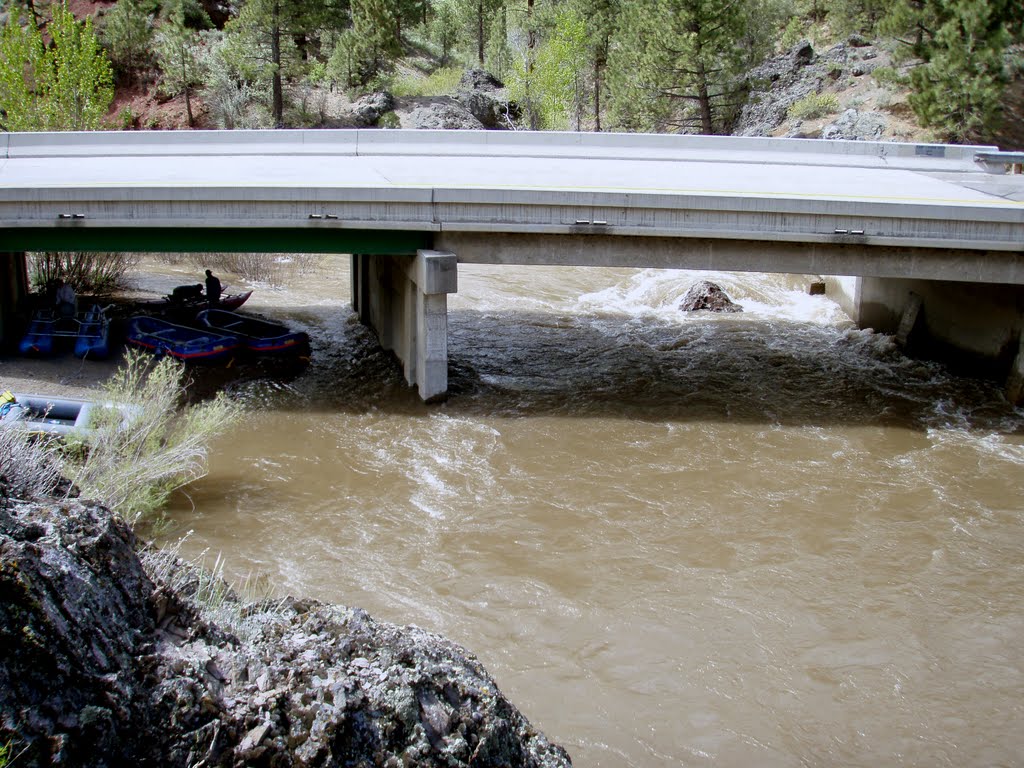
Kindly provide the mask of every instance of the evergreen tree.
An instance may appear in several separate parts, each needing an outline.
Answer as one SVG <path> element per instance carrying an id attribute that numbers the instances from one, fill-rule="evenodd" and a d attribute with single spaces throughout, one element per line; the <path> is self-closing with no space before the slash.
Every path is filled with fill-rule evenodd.
<path id="1" fill-rule="evenodd" d="M 619 126 L 631 130 L 682 130 L 711 134 L 725 132 L 742 96 L 738 81 L 748 60 L 740 42 L 745 34 L 746 16 L 741 0 L 639 0 L 624 6 L 610 61 L 614 74 L 611 86 L 614 113 Z"/>
<path id="2" fill-rule="evenodd" d="M 296 41 L 306 46 L 308 36 L 320 18 L 311 4 L 300 0 L 248 0 L 237 17 L 225 26 L 226 41 L 223 56 L 248 81 L 270 86 L 270 107 L 275 127 L 284 127 L 284 81 L 299 75 L 302 67 L 302 53 Z"/>
<path id="3" fill-rule="evenodd" d="M 472 40 L 472 55 L 480 67 L 485 67 L 488 42 L 491 40 L 491 32 L 496 20 L 504 9 L 505 0 L 453 0 L 453 7 L 464 31 L 463 36 L 467 43 Z"/>
<path id="4" fill-rule="evenodd" d="M 352 23 L 353 35 L 350 39 L 355 46 L 356 57 L 360 64 L 362 79 L 367 80 L 386 66 L 401 54 L 401 42 L 398 36 L 400 13 L 398 0 L 352 0 Z"/>
<path id="5" fill-rule="evenodd" d="M 198 42 L 194 31 L 185 26 L 183 14 L 177 13 L 174 17 L 164 22 L 156 39 L 156 50 L 158 62 L 162 72 L 161 90 L 166 94 L 172 96 L 184 94 L 187 118 L 189 127 L 194 126 L 195 121 L 192 105 L 192 95 L 195 87 L 203 83 L 203 70 L 198 52 Z"/>
<path id="6" fill-rule="evenodd" d="M 151 54 L 153 40 L 152 17 L 146 14 L 137 0 L 118 0 L 106 18 L 103 34 L 107 49 L 115 65 L 132 80 L 137 70 L 145 65 Z"/>
<path id="7" fill-rule="evenodd" d="M 982 127 L 994 125 L 998 120 L 1002 96 L 1008 78 L 1004 53 L 1012 39 L 1013 14 L 1007 4 L 996 0 L 928 0 L 925 10 L 937 20 L 933 35 L 923 36 L 917 50 L 925 62 L 911 71 L 912 93 L 908 100 L 921 124 L 939 129 L 953 140 L 965 140 L 976 134 Z"/>
<path id="8" fill-rule="evenodd" d="M 0 70 L 0 128 L 11 131 L 48 130 L 96 130 L 113 101 L 112 68 L 95 35 L 90 17 L 80 24 L 65 6 L 53 6 L 53 17 L 46 29 L 52 43 L 46 47 L 41 33 L 32 25 L 22 26 L 19 11 L 12 10 L 0 34 L 0 56 L 5 64 Z"/>
<path id="9" fill-rule="evenodd" d="M 436 9 L 430 29 L 431 38 L 441 49 L 441 61 L 443 65 L 447 65 L 452 53 L 459 40 L 459 34 L 458 17 L 450 2 L 441 2 Z"/>
<path id="10" fill-rule="evenodd" d="M 593 107 L 592 114 L 594 131 L 600 131 L 602 123 L 602 97 L 607 89 L 605 78 L 612 42 L 620 9 L 621 0 L 577 0 L 578 6 L 586 25 L 587 38 L 590 58 L 591 84 L 591 91 L 593 98 Z"/>

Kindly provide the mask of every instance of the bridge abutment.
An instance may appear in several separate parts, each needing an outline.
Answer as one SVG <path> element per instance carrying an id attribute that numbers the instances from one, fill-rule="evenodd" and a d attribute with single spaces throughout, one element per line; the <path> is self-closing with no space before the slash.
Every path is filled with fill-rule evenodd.
<path id="1" fill-rule="evenodd" d="M 428 402 L 445 398 L 448 389 L 447 294 L 457 291 L 457 259 L 453 253 L 420 249 L 415 256 L 386 256 L 352 255 L 352 305 L 361 322 L 374 329 L 383 348 L 393 352 L 402 364 L 406 381 L 417 388 L 421 398 Z"/>
<path id="2" fill-rule="evenodd" d="M 968 373 L 1006 379 L 1008 398 L 1019 403 L 1023 395 L 1021 380 L 1024 375 L 1024 286 L 1016 285 L 873 277 L 834 277 L 827 280 L 829 293 L 860 327 L 896 335 L 909 354 L 940 360 Z"/>

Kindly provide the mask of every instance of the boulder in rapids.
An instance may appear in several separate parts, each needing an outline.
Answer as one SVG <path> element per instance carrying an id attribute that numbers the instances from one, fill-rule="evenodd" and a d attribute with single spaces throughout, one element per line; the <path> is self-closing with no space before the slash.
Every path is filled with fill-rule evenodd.
<path id="1" fill-rule="evenodd" d="M 679 309 L 683 311 L 696 311 L 705 310 L 715 312 L 739 312 L 743 311 L 741 306 L 732 301 L 724 290 L 717 284 L 706 280 L 702 280 L 690 287 L 680 302 Z"/>

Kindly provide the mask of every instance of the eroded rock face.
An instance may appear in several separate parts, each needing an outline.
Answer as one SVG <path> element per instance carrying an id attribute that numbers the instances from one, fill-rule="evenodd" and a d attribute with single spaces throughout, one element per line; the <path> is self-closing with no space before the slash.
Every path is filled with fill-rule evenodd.
<path id="1" fill-rule="evenodd" d="M 503 83 L 483 69 L 469 69 L 463 75 L 458 85 L 456 98 L 463 107 L 486 128 L 493 129 L 509 128 L 519 116 L 518 107 L 508 99 Z"/>
<path id="2" fill-rule="evenodd" d="M 383 91 L 364 95 L 353 104 L 351 118 L 354 125 L 358 127 L 369 127 L 376 126 L 381 117 L 394 109 L 395 103 L 393 96 L 388 92 Z"/>
<path id="3" fill-rule="evenodd" d="M 480 130 L 485 126 L 459 102 L 453 101 L 439 102 L 413 110 L 409 117 L 411 127 L 418 129 Z"/>
<path id="4" fill-rule="evenodd" d="M 117 753 L 133 754 L 137 746 L 136 730 L 146 722 L 132 706 L 143 675 L 136 660 L 154 629 L 148 599 L 154 588 L 134 552 L 135 540 L 127 526 L 98 506 L 75 503 L 12 504 L 7 512 L 0 512 L 0 643 L 4 649 L 0 666 L 0 742 L 13 737 L 17 743 L 31 745 L 23 759 L 27 765 L 85 765 L 90 755 L 112 759 Z"/>
<path id="5" fill-rule="evenodd" d="M 684 295 L 679 306 L 680 311 L 696 311 L 705 310 L 715 312 L 743 312 L 742 307 L 732 301 L 723 289 L 715 283 L 705 280 L 697 283 L 690 287 Z"/>
<path id="6" fill-rule="evenodd" d="M 871 72 L 878 65 L 876 49 L 860 36 L 854 36 L 820 53 L 815 51 L 809 42 L 802 41 L 786 52 L 767 60 L 749 72 L 746 78 L 749 93 L 733 131 L 734 136 L 769 136 L 787 122 L 789 110 L 797 102 L 811 95 L 825 92 L 840 78 L 862 76 Z"/>
<path id="7" fill-rule="evenodd" d="M 504 697 L 476 659 L 459 646 L 420 629 L 378 623 L 361 610 L 297 600 L 245 604 L 227 590 L 216 609 L 197 597 L 211 584 L 193 568 L 162 553 L 136 555 L 137 542 L 126 525 L 96 504 L 70 502 L 35 504 L 16 502 L 0 514 L 0 600 L 0 738 L 27 748 L 18 764 L 77 766 L 151 765 L 168 766 L 519 766 L 549 768 L 572 765 L 564 750 L 546 740 Z"/>
<path id="8" fill-rule="evenodd" d="M 878 140 L 882 137 L 887 126 L 887 120 L 883 115 L 876 112 L 860 112 L 854 109 L 846 109 L 837 120 L 822 129 L 821 138 L 829 140 Z"/>

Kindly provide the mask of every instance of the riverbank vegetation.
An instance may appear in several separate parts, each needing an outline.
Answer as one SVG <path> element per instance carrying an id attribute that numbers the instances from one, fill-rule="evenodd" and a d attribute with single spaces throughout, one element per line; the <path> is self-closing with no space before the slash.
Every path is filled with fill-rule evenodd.
<path id="1" fill-rule="evenodd" d="M 1024 40 L 1024 6 L 1016 0 L 640 0 L 310 0 L 247 0 L 231 7 L 201 0 L 121 0 L 78 4 L 94 13 L 76 25 L 62 4 L 13 3 L 0 39 L 0 121 L 6 130 L 165 127 L 166 105 L 179 104 L 186 126 L 238 128 L 338 125 L 337 103 L 347 103 L 364 93 L 386 90 L 407 99 L 449 95 L 464 67 L 485 68 L 505 83 L 518 108 L 515 127 L 536 129 L 671 131 L 728 134 L 750 92 L 749 72 L 767 58 L 807 38 L 818 48 L 852 37 L 884 41 L 900 64 L 900 86 L 910 92 L 909 106 L 919 123 L 945 140 L 963 141 L 988 134 L 1002 118 L 1007 86 L 1022 81 L 1021 45 Z"/>
<path id="2" fill-rule="evenodd" d="M 128 349 L 122 366 L 104 387 L 102 399 L 106 407 L 98 409 L 87 434 L 75 435 L 65 442 L 14 429 L 0 430 L 0 476 L 4 483 L 4 493 L 13 497 L 43 498 L 78 493 L 115 511 L 131 524 L 155 522 L 170 493 L 205 474 L 209 443 L 240 415 L 240 406 L 221 395 L 199 404 L 184 405 L 184 368 L 170 357 L 154 361 L 150 356 Z"/>

